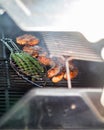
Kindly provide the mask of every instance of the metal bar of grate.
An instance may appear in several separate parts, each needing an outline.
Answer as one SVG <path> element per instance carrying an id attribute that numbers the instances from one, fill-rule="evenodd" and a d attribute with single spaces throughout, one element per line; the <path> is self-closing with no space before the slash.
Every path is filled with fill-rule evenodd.
<path id="1" fill-rule="evenodd" d="M 24 90 L 17 88 L 13 89 L 15 88 L 0 88 L 0 117 L 4 115 L 6 111 L 7 112 L 21 97 L 28 91 L 28 87 L 27 89 L 22 89 Z"/>

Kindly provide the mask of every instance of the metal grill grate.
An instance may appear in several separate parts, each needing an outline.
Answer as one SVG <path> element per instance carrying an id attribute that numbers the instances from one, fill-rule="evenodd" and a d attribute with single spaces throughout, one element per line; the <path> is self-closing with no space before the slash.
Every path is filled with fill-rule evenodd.
<path id="1" fill-rule="evenodd" d="M 43 32 L 42 35 L 44 38 L 44 40 L 46 44 L 47 49 L 50 54 L 50 55 L 55 56 L 71 56 L 77 59 L 83 60 L 94 61 L 99 61 L 101 62 L 102 60 L 99 54 L 97 54 L 91 44 L 92 43 L 90 43 L 86 40 L 82 34 L 75 32 L 77 33 L 73 32 Z"/>
<path id="2" fill-rule="evenodd" d="M 7 57 L 1 60 L 0 61 L 0 116 L 1 116 L 18 101 L 27 91 L 34 87 L 34 86 L 29 83 L 21 78 L 16 73 L 11 67 L 8 60 L 10 54 L 7 49 L 6 52 L 4 48 L 4 55 Z M 95 88 L 102 87 L 104 83 L 103 79 L 104 75 L 104 65 L 102 62 L 94 62 L 88 61 L 74 60 L 74 64 L 78 67 L 79 73 L 79 75 L 73 80 L 72 81 L 72 87 L 77 88 Z M 47 48 L 45 49 L 47 50 L 48 45 L 54 43 L 54 37 L 47 36 L 51 34 L 49 32 L 47 33 L 45 32 L 41 35 L 40 33 L 36 33 L 33 35 L 37 34 L 37 38 L 39 36 L 40 40 L 41 38 L 42 45 L 45 45 L 44 43 L 46 43 L 46 46 L 43 46 Z M 67 87 L 67 81 L 63 80 L 60 82 L 56 84 L 51 82 L 51 80 L 48 80 L 46 86 L 47 87 L 52 87 L 57 88 L 62 87 L 60 88 Z M 80 42 L 83 43 L 84 42 L 80 35 L 75 38 L 78 39 L 79 37 Z M 50 53 L 54 53 L 55 48 L 51 49 L 49 45 Z M 62 38 L 63 33 L 62 33 L 59 39 L 60 43 Z M 86 52 L 92 50 L 88 48 L 87 47 L 87 51 L 85 50 Z M 62 55 L 61 51 L 59 50 L 58 56 L 60 54 Z M 96 57 L 95 56 L 96 61 L 97 60 L 100 61 L 98 56 L 96 60 Z M 66 43 L 67 41 L 68 35 L 66 35 Z M 56 37 L 59 34 L 55 33 Z M 70 47 L 74 48 L 74 45 Z M 84 47 L 82 45 L 82 51 Z M 14 40 L 15 38 L 17 36 L 14 36 Z M 81 43 L 80 46 L 79 46 L 81 49 Z M 92 54 L 95 54 L 94 56 L 97 54 L 94 53 Z M 48 39 L 49 37 L 49 41 L 48 43 Z M 56 51 L 57 53 L 57 49 L 56 47 Z M 99 71 L 97 70 L 99 67 Z M 69 36 L 72 37 L 73 35 Z M 75 42 L 76 41 L 78 40 L 73 41 Z M 76 44 L 78 42 L 74 43 Z M 63 37 L 63 39 L 62 42 L 64 39 Z M 44 33 L 44 37 L 43 35 Z M 87 40 L 86 43 L 87 44 Z M 85 45 L 87 46 L 89 45 Z M 78 49 L 77 50 L 78 52 Z M 84 51 L 83 52 L 84 54 Z"/>
<path id="3" fill-rule="evenodd" d="M 15 71 L 10 67 L 9 62 L 5 60 L 1 60 L 0 63 L 0 116 L 1 116 L 7 111 L 28 91 L 32 88 L 34 87 L 34 86 L 27 82 L 17 75 Z M 104 75 L 102 77 L 100 69 L 99 69 L 99 74 L 97 70 L 97 73 L 92 73 L 91 69 L 90 65 L 91 66 L 95 65 L 96 66 L 102 70 L 102 62 L 100 63 L 99 61 L 98 63 L 94 62 L 90 62 L 90 63 L 86 61 L 75 61 L 75 63 L 79 70 L 79 74 L 77 78 L 73 80 L 72 81 L 72 86 L 76 88 L 81 88 L 91 87 L 89 88 L 96 87 L 102 87 L 104 83 L 103 79 Z M 67 87 L 67 82 L 63 80 L 60 82 L 56 84 L 53 83 L 49 80 L 46 87 L 55 87 L 53 88 L 62 87 Z M 104 70 L 104 67 L 103 68 Z"/>
<path id="4" fill-rule="evenodd" d="M 79 72 L 78 76 L 73 80 L 72 81 L 72 86 L 76 88 L 79 87 L 94 87 L 94 88 L 99 86 L 103 86 L 104 83 L 103 78 L 104 75 L 103 70 L 104 70 L 103 63 L 97 62 L 93 62 L 83 61 L 75 60 L 74 63 L 78 68 Z M 8 61 L 0 61 L 1 62 L 0 67 L 0 88 L 17 88 L 24 89 L 28 88 L 30 89 L 34 87 L 36 86 L 31 85 L 31 84 L 24 80 L 19 76 L 17 74 L 11 67 Z M 52 83 L 51 80 L 47 80 L 46 88 L 47 87 L 67 87 L 67 81 L 65 80 L 60 81 L 62 82 L 56 83 Z M 99 71 L 96 69 L 99 68 Z"/>
<path id="5" fill-rule="evenodd" d="M 40 33 L 40 32 L 35 33 L 37 32 L 33 33 L 32 34 L 37 36 L 40 40 L 43 48 L 44 47 L 47 51 L 47 46 L 50 50 L 49 54 L 50 53 L 56 52 L 57 54 L 57 49 L 59 50 L 59 52 L 58 54 L 62 55 L 60 48 L 54 49 L 54 44 L 52 45 L 51 44 L 55 42 L 53 41 L 56 41 L 62 45 L 64 45 L 64 44 L 61 43 L 65 41 L 65 46 L 68 42 L 68 40 L 71 44 L 71 48 L 68 46 L 70 49 L 74 49 L 74 47 L 77 43 L 78 45 L 78 47 L 76 49 L 79 47 L 81 49 L 82 47 L 82 51 L 81 53 L 78 49 L 76 55 L 78 51 L 79 54 L 84 53 L 83 49 L 85 49 L 86 54 L 88 52 L 86 51 L 91 51 L 90 45 L 89 44 L 80 33 L 75 33 L 59 32 L 61 33 L 55 32 L 44 32 Z M 73 80 L 72 81 L 72 87 L 91 87 L 95 87 L 93 88 L 100 86 L 102 87 L 104 83 L 103 84 L 103 79 L 102 77 L 104 76 L 103 72 L 104 68 L 103 66 L 103 62 L 99 63 L 101 62 L 89 61 L 73 60 L 75 61 L 74 64 L 78 67 L 79 73 L 77 77 Z M 34 87 L 34 86 L 29 83 L 21 78 L 16 73 L 11 67 L 8 60 L 9 58 L 10 53 L 6 48 L 6 52 L 3 53 L 5 54 L 7 59 L 5 60 L 1 60 L 0 65 L 0 87 L 13 88 L 24 88 L 22 89 L 28 88 L 30 89 Z M 46 88 L 47 87 L 67 87 L 67 81 L 63 80 L 60 82 L 56 84 L 52 83 L 51 80 L 47 80 Z M 15 34 L 13 38 L 15 39 L 16 37 L 16 35 L 22 35 L 20 31 L 19 34 Z M 99 59 L 94 58 L 97 60 L 100 59 L 100 57 L 97 58 Z M 97 55 L 96 54 L 95 51 L 93 54 Z M 50 47 L 51 46 L 53 46 L 53 49 Z M 84 46 L 81 45 L 84 43 Z M 99 68 L 99 71 L 96 70 Z M 26 33 L 25 31 L 24 33 Z M 49 45 L 50 43 L 50 46 Z M 4 50 L 5 52 L 5 49 Z M 90 53 L 89 54 L 90 56 Z"/>
<path id="6" fill-rule="evenodd" d="M 14 88 L 16 89 L 10 88 L 9 89 L 7 88 L 2 89 L 4 88 L 1 89 L 0 87 L 0 118 L 4 113 L 5 115 L 5 111 L 6 112 L 20 99 L 28 90 L 29 89 L 23 89 L 25 90 L 19 89 L 18 89 Z"/>
<path id="7" fill-rule="evenodd" d="M 6 66 L 5 61 L 0 61 L 0 87 L 6 87 L 7 85 L 7 78 L 6 69 L 5 71 Z"/>
<path id="8" fill-rule="evenodd" d="M 5 97 L 5 91 L 0 89 L 0 118 L 6 111 L 6 109 L 5 100 L 6 102 Z"/>

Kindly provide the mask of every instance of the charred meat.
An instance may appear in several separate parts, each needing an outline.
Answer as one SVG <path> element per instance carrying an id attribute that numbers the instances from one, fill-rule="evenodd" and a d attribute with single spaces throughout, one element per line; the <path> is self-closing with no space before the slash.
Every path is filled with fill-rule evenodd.
<path id="1" fill-rule="evenodd" d="M 21 45 L 28 45 L 32 46 L 38 44 L 39 43 L 39 39 L 34 36 L 33 36 L 29 34 L 24 34 L 26 35 L 19 36 L 16 38 L 16 42 Z"/>

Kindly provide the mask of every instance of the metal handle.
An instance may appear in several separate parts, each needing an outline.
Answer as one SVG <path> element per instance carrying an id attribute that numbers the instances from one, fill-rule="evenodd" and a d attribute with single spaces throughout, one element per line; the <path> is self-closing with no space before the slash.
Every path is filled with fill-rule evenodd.
<path id="1" fill-rule="evenodd" d="M 15 52 L 13 51 L 20 52 L 21 51 L 18 47 L 12 40 L 13 39 L 7 38 L 3 38 L 1 39 L 0 40 L 1 41 L 5 44 L 5 45 L 10 51 L 11 52 Z"/>

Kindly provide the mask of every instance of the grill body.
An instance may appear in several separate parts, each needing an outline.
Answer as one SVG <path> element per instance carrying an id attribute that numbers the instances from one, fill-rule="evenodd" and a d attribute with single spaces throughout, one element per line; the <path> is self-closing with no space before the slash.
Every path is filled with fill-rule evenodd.
<path id="1" fill-rule="evenodd" d="M 4 31 L 4 36 L 12 38 L 15 42 L 15 38 L 23 34 L 32 34 L 38 37 L 41 42 L 41 46 L 45 48 L 48 53 L 53 57 L 53 50 L 55 49 L 50 50 L 50 47 L 48 43 L 52 44 L 52 42 L 59 42 L 60 45 L 63 39 L 63 43 L 67 35 L 65 45 L 68 37 L 74 38 L 75 37 L 82 39 L 81 44 L 86 43 L 85 46 L 79 45 L 78 49 L 76 44 L 72 44 L 72 40 L 68 49 L 72 49 L 73 53 L 69 53 L 71 54 L 75 53 L 73 52 L 74 47 L 76 51 L 76 56 L 75 57 L 79 55 L 80 58 L 74 60 L 74 64 L 78 67 L 79 71 L 78 76 L 71 82 L 72 90 L 68 89 L 68 85 L 66 81 L 62 81 L 56 84 L 53 83 L 49 80 L 46 85 L 46 88 L 41 89 L 37 90 L 37 88 L 21 78 L 16 73 L 11 67 L 9 63 L 9 56 L 10 52 L 0 42 L 0 117 L 1 121 L 0 127 L 3 128 L 10 129 L 8 128 L 14 129 L 29 128 L 27 129 L 38 128 L 44 129 L 49 128 L 54 128 L 58 129 L 65 128 L 104 128 L 103 118 L 104 116 L 103 114 L 104 110 L 100 102 L 100 98 L 102 90 L 104 83 L 103 76 L 104 78 L 104 63 L 103 63 L 99 53 L 101 48 L 103 45 L 103 41 L 94 45 L 90 45 L 86 39 L 80 34 L 75 32 L 59 33 L 59 34 L 63 36 L 57 38 L 58 33 L 53 32 L 52 33 L 48 32 L 25 32 L 18 28 L 14 22 L 10 18 L 7 14 L 1 16 L 0 22 L 1 26 L 0 28 L 1 30 L 1 39 Z M 56 50 L 57 54 L 54 53 L 54 55 L 58 56 L 62 55 L 61 51 Z M 83 53 L 81 59 L 81 53 L 77 50 L 81 48 Z M 21 99 L 25 94 L 26 96 L 21 100 Z M 83 48 L 87 48 L 84 52 Z M 20 115 L 25 110 L 22 116 Z M 92 47 L 94 51 L 92 54 Z M 87 54 L 91 52 L 91 55 Z M 35 89 L 33 90 L 30 92 L 31 89 Z M 85 56 L 83 59 L 83 54 Z M 92 56 L 93 57 L 89 57 L 89 55 Z M 29 93 L 27 96 L 27 91 Z M 17 103 L 16 107 L 14 105 Z M 32 117 L 34 113 L 34 118 Z M 78 39 L 75 40 L 78 42 Z M 22 106 L 22 102 L 24 102 Z M 5 22 L 8 21 L 8 25 L 7 22 Z"/>

